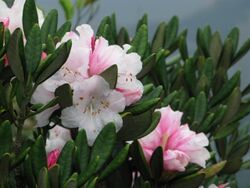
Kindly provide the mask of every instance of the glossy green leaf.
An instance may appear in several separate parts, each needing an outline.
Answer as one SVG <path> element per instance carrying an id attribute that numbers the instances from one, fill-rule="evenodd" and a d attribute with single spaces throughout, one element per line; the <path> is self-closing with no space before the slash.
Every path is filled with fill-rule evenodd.
<path id="1" fill-rule="evenodd" d="M 45 167 L 41 169 L 39 175 L 37 188 L 49 188 L 49 184 L 48 173 L 47 167 L 46 169 Z"/>
<path id="2" fill-rule="evenodd" d="M 206 96 L 204 92 L 201 92 L 197 97 L 195 104 L 195 110 L 194 117 L 194 121 L 198 123 L 198 124 L 201 123 L 201 122 L 204 118 L 206 114 L 207 108 L 207 101 Z"/>
<path id="3" fill-rule="evenodd" d="M 214 139 L 220 139 L 225 137 L 232 133 L 232 132 L 238 128 L 239 124 L 237 123 L 231 123 L 231 124 L 219 127 L 216 131 L 214 135 Z"/>
<path id="4" fill-rule="evenodd" d="M 239 82 L 240 78 L 240 73 L 239 71 L 235 73 L 229 81 L 225 83 L 219 91 L 212 99 L 213 100 L 211 100 L 209 105 L 212 106 L 213 106 L 222 100 L 230 94 Z"/>
<path id="5" fill-rule="evenodd" d="M 161 146 L 157 147 L 154 151 L 150 160 L 150 164 L 151 170 L 153 177 L 157 179 L 160 178 L 163 172 L 163 151 Z"/>
<path id="6" fill-rule="evenodd" d="M 219 65 L 220 66 L 226 69 L 228 69 L 230 66 L 232 60 L 233 54 L 233 44 L 231 39 L 227 39 L 224 44 L 220 60 Z"/>
<path id="7" fill-rule="evenodd" d="M 174 16 L 175 17 L 172 17 L 170 21 L 167 24 L 165 32 L 166 32 L 165 37 L 165 49 L 169 49 L 172 45 L 176 39 L 178 31 L 179 25 L 179 21 L 178 17 Z"/>
<path id="8" fill-rule="evenodd" d="M 71 23 L 72 22 L 68 21 L 64 23 L 58 30 L 55 35 L 58 37 L 59 37 L 60 40 L 65 34 L 65 33 L 70 31 L 71 29 Z"/>
<path id="9" fill-rule="evenodd" d="M 32 147 L 31 146 L 30 155 L 30 159 L 32 163 L 32 167 L 34 175 L 37 181 L 39 179 L 39 175 L 40 171 L 42 168 L 47 166 L 47 158 L 46 154 L 44 141 L 41 135 L 36 139 L 36 140 Z"/>
<path id="10" fill-rule="evenodd" d="M 46 17 L 41 28 L 41 35 L 42 33 L 41 38 L 43 43 L 46 43 L 47 39 L 49 35 L 52 36 L 54 36 L 56 34 L 57 28 L 58 18 L 58 14 L 57 10 L 54 9 L 50 11 Z"/>
<path id="11" fill-rule="evenodd" d="M 80 172 L 84 172 L 86 170 L 89 160 L 90 150 L 88 145 L 86 131 L 83 129 L 78 132 L 75 142 L 76 148 L 77 146 L 76 155 L 76 160 L 77 164 L 80 169 Z"/>
<path id="12" fill-rule="evenodd" d="M 59 183 L 60 185 L 59 180 L 60 170 L 60 166 L 57 164 L 56 164 L 49 169 L 49 174 L 50 184 L 52 188 L 59 188 Z"/>
<path id="13" fill-rule="evenodd" d="M 63 109 L 69 107 L 73 105 L 72 90 L 69 84 L 64 84 L 60 86 L 55 90 L 55 96 L 58 97 L 58 102 L 62 110 Z"/>
<path id="14" fill-rule="evenodd" d="M 24 170 L 24 176 L 25 180 L 29 187 L 36 187 L 36 183 L 35 176 L 34 172 L 32 168 L 32 162 L 30 156 L 28 155 L 25 160 L 23 164 Z"/>
<path id="15" fill-rule="evenodd" d="M 108 68 L 99 75 L 102 77 L 109 83 L 110 89 L 112 89 L 116 88 L 116 86 L 118 75 L 118 69 L 117 65 L 112 65 L 112 66 Z"/>
<path id="16" fill-rule="evenodd" d="M 159 103 L 160 99 L 161 98 L 155 98 L 151 99 L 136 103 L 128 108 L 127 111 L 133 114 L 134 115 L 140 114 L 145 112 L 150 109 L 154 107 L 157 107 L 155 106 Z"/>
<path id="17" fill-rule="evenodd" d="M 130 42 L 130 40 L 128 32 L 126 29 L 127 28 L 122 27 L 118 33 L 117 40 L 117 44 L 121 46 L 123 46 L 125 44 L 129 44 Z"/>
<path id="18" fill-rule="evenodd" d="M 37 75 L 36 84 L 38 85 L 40 84 L 54 74 L 66 61 L 69 55 L 71 47 L 71 41 L 67 41 L 69 42 L 64 43 L 55 51 L 56 57 L 53 58 L 52 62 L 50 61 L 48 61 L 49 64 L 44 65 L 43 64 L 44 68 L 38 76 Z"/>
<path id="19" fill-rule="evenodd" d="M 233 60 L 233 64 L 240 60 L 243 56 L 245 56 L 250 49 L 250 37 L 241 47 L 234 57 Z"/>
<path id="20" fill-rule="evenodd" d="M 63 187 L 66 188 L 77 188 L 77 180 L 78 174 L 76 173 L 74 173 L 68 180 L 64 185 Z"/>
<path id="21" fill-rule="evenodd" d="M 237 172 L 241 167 L 242 163 L 243 162 L 241 158 L 235 158 L 237 159 L 229 160 L 228 160 L 226 164 L 223 169 L 222 168 L 221 174 L 233 174 Z"/>
<path id="22" fill-rule="evenodd" d="M 127 158 L 127 157 L 129 150 L 130 145 L 128 144 L 123 148 L 119 152 L 114 158 L 101 173 L 99 179 L 100 180 L 104 179 L 106 177 L 120 166 Z"/>
<path id="23" fill-rule="evenodd" d="M 152 176 L 151 173 L 148 163 L 145 158 L 144 154 L 140 145 L 138 141 L 134 141 L 130 147 L 130 153 L 134 162 L 134 163 L 141 174 L 144 178 L 148 179 Z"/>
<path id="24" fill-rule="evenodd" d="M 16 29 L 11 36 L 9 44 L 7 50 L 7 56 L 9 64 L 11 68 L 11 69 L 19 81 L 24 82 L 24 70 L 21 59 L 20 54 L 21 53 L 20 51 L 19 44 L 21 40 L 23 40 L 22 36 L 22 32 L 20 29 Z"/>
<path id="25" fill-rule="evenodd" d="M 155 33 L 152 43 L 152 52 L 154 53 L 158 51 L 159 49 L 164 48 L 165 37 L 166 23 L 164 22 L 162 22 L 158 27 Z"/>
<path id="26" fill-rule="evenodd" d="M 66 143 L 61 152 L 57 162 L 60 167 L 60 188 L 65 183 L 70 176 L 72 168 L 72 164 L 73 160 L 72 157 L 74 149 L 74 142 L 71 140 Z"/>
<path id="27" fill-rule="evenodd" d="M 192 188 L 196 188 L 200 186 L 205 177 L 205 174 L 194 174 L 180 179 L 178 179 L 172 183 L 171 183 L 169 187 L 172 188 L 181 188 L 185 187 Z"/>
<path id="28" fill-rule="evenodd" d="M 182 59 L 184 60 L 188 59 L 188 55 L 189 57 L 188 52 L 186 37 L 182 36 L 181 35 L 179 42 L 179 49 Z"/>
<path id="29" fill-rule="evenodd" d="M 41 32 L 38 24 L 35 24 L 30 31 L 28 36 L 26 45 L 25 46 L 25 57 L 27 70 L 30 74 L 34 72 L 38 66 L 39 62 L 40 63 L 42 51 Z"/>
<path id="30" fill-rule="evenodd" d="M 136 27 L 136 31 L 138 31 L 142 25 L 146 25 L 147 27 L 148 23 L 148 18 L 147 14 L 144 14 L 140 20 L 138 22 Z"/>
<path id="31" fill-rule="evenodd" d="M 152 54 L 143 61 L 143 66 L 142 70 L 138 73 L 136 77 L 139 79 L 143 78 L 145 76 L 151 71 L 153 67 L 156 63 L 156 54 L 154 53 Z"/>
<path id="32" fill-rule="evenodd" d="M 216 67 L 222 51 L 222 44 L 220 36 L 221 35 L 217 32 L 215 32 L 212 37 L 210 45 L 209 50 L 210 57 L 212 57 L 215 67 Z"/>
<path id="33" fill-rule="evenodd" d="M 233 54 L 232 53 L 233 57 L 237 49 L 238 45 L 240 32 L 238 28 L 236 27 L 234 27 L 230 32 L 227 37 L 231 39 L 233 47 L 233 52 L 232 50 Z"/>
<path id="34" fill-rule="evenodd" d="M 148 43 L 148 29 L 146 25 L 144 23 L 143 26 L 142 24 L 136 33 L 135 37 L 133 39 L 131 44 L 132 46 L 128 51 L 128 53 L 132 52 L 136 52 L 142 57 L 143 57 L 147 49 Z"/>
<path id="35" fill-rule="evenodd" d="M 26 38 L 28 38 L 29 34 L 29 33 L 34 25 L 37 24 L 38 24 L 38 17 L 37 10 L 35 2 L 35 0 L 26 0 L 24 5 L 23 12 L 22 23 L 23 21 L 23 27 Z"/>

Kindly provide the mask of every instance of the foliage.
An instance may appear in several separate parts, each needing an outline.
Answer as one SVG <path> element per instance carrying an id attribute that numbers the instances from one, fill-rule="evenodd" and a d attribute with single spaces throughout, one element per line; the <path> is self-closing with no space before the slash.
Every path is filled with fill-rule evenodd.
<path id="1" fill-rule="evenodd" d="M 41 28 L 36 18 L 30 15 L 37 15 L 34 0 L 26 0 L 23 20 L 24 34 L 20 29 L 16 29 L 12 34 L 0 24 L 0 123 L 0 187 L 13 187 L 17 186 L 28 187 L 132 187 L 195 187 L 199 185 L 217 181 L 231 183 L 232 187 L 236 187 L 236 181 L 235 173 L 242 169 L 249 169 L 249 161 L 242 159 L 249 149 L 250 140 L 247 127 L 242 126 L 241 120 L 250 113 L 249 86 L 243 90 L 240 89 L 240 72 L 236 72 L 233 76 L 229 77 L 228 70 L 238 62 L 250 49 L 249 40 L 240 47 L 238 46 L 239 32 L 237 28 L 233 28 L 223 42 L 218 32 L 212 32 L 210 26 L 197 29 L 197 48 L 193 54 L 188 53 L 187 38 L 187 30 L 179 32 L 179 23 L 178 18 L 174 17 L 167 22 L 160 23 L 156 30 L 153 40 L 149 41 L 147 19 L 146 14 L 138 23 L 134 38 L 130 38 L 126 29 L 122 28 L 117 32 L 115 16 L 105 17 L 100 24 L 97 35 L 105 37 L 112 44 L 117 44 L 121 46 L 126 43 L 132 44 L 129 52 L 136 52 L 142 57 L 143 67 L 141 71 L 137 76 L 144 84 L 144 92 L 141 100 L 129 107 L 121 114 L 123 118 L 123 126 L 117 134 L 113 123 L 108 123 L 98 136 L 92 147 L 88 146 L 86 132 L 82 130 L 76 133 L 73 137 L 64 147 L 59 157 L 57 165 L 48 169 L 46 161 L 45 142 L 49 127 L 39 128 L 34 128 L 28 138 L 24 133 L 27 120 L 47 109 L 58 104 L 63 108 L 71 105 L 71 90 L 68 85 L 60 86 L 57 90 L 55 98 L 46 105 L 30 104 L 31 97 L 37 87 L 55 73 L 66 61 L 71 48 L 71 42 L 62 43 L 58 48 L 55 47 L 65 33 L 71 29 L 71 23 L 67 22 L 58 28 L 58 15 L 56 10 L 52 10 L 46 17 Z M 158 107 L 168 106 L 184 113 L 182 122 L 190 125 L 191 129 L 197 132 L 205 132 L 210 140 L 209 150 L 212 156 L 204 170 L 195 165 L 189 165 L 186 171 L 182 173 L 167 173 L 163 168 L 162 150 L 160 146 L 155 150 L 149 164 L 145 159 L 140 145 L 137 140 L 150 133 L 158 124 L 161 114 L 153 111 Z M 112 85 L 116 85 L 117 75 L 117 66 L 113 66 L 101 74 Z M 70 1 L 59 1 L 64 8 L 67 20 L 72 18 L 74 8 Z M 87 5 L 93 1 L 77 1 L 77 10 Z M 10 66 L 3 66 L 6 53 Z M 41 56 L 42 52 L 46 52 L 49 56 L 42 61 Z M 60 124 L 55 113 L 51 121 Z M 25 46 L 23 42 L 24 35 L 27 41 Z M 134 141 L 130 146 L 126 141 Z"/>

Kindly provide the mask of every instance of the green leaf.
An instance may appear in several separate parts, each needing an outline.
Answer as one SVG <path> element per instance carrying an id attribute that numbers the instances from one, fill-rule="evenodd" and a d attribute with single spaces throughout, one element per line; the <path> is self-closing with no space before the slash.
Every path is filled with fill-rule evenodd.
<path id="1" fill-rule="evenodd" d="M 179 40 L 179 49 L 182 59 L 184 60 L 188 59 L 188 52 L 186 38 L 187 37 L 181 36 Z"/>
<path id="2" fill-rule="evenodd" d="M 3 0 L 9 8 L 12 7 L 12 6 L 14 2 L 14 0 Z"/>
<path id="3" fill-rule="evenodd" d="M 62 7 L 64 11 L 65 17 L 67 20 L 71 20 L 73 18 L 74 14 L 74 6 L 71 0 L 60 0 L 60 2 L 59 0 L 60 4 Z"/>
<path id="4" fill-rule="evenodd" d="M 143 78 L 145 76 L 151 71 L 153 67 L 156 63 L 156 55 L 157 54 L 153 53 L 144 60 L 143 61 L 143 66 L 142 70 L 138 73 L 136 77 L 139 79 Z"/>
<path id="5" fill-rule="evenodd" d="M 77 146 L 76 155 L 76 161 L 78 165 L 79 169 L 80 167 L 80 172 L 84 172 L 86 170 L 89 160 L 90 150 L 88 145 L 86 131 L 83 129 L 78 132 L 75 142 L 76 148 Z"/>
<path id="6" fill-rule="evenodd" d="M 228 154 L 228 158 L 230 159 L 241 158 L 248 153 L 250 144 L 250 136 L 248 135 L 242 138 L 235 144 L 234 144 L 232 148 Z"/>
<path id="7" fill-rule="evenodd" d="M 171 183 L 169 187 L 172 188 L 181 188 L 185 187 L 190 188 L 196 188 L 200 186 L 205 177 L 205 174 L 194 174 L 180 179 L 178 179 L 172 183 Z"/>
<path id="8" fill-rule="evenodd" d="M 198 132 L 202 132 L 206 133 L 209 132 L 213 121 L 215 118 L 215 113 L 210 113 L 212 114 L 207 115 L 203 122 L 202 123 L 198 128 L 197 130 Z"/>
<path id="9" fill-rule="evenodd" d="M 30 151 L 30 158 L 32 165 L 33 172 L 36 179 L 37 181 L 39 178 L 39 173 L 42 168 L 47 166 L 47 160 L 45 148 L 44 141 L 41 135 L 36 139 L 36 140 Z"/>
<path id="10" fill-rule="evenodd" d="M 169 22 L 168 22 L 166 27 L 165 42 L 165 49 L 169 49 L 172 46 L 176 39 L 178 31 L 179 24 L 179 20 L 178 17 L 174 16 L 174 18 L 173 16 Z"/>
<path id="11" fill-rule="evenodd" d="M 138 53 L 141 57 L 143 57 L 147 49 L 148 43 L 148 30 L 147 25 L 144 24 L 140 26 L 140 27 L 136 33 L 135 38 L 134 36 L 133 40 L 131 44 L 132 46 L 128 51 L 128 53 L 134 52 Z"/>
<path id="12" fill-rule="evenodd" d="M 250 37 L 241 47 L 234 57 L 233 60 L 233 64 L 234 64 L 238 61 L 245 55 L 247 54 L 247 53 L 250 49 Z"/>
<path id="13" fill-rule="evenodd" d="M 39 175 L 38 181 L 38 185 L 37 188 L 49 188 L 49 184 L 48 175 L 47 167 L 46 169 L 45 167 L 41 169 Z"/>
<path id="14" fill-rule="evenodd" d="M 125 44 L 129 44 L 130 42 L 128 31 L 127 32 L 126 28 L 122 27 L 119 32 L 117 38 L 117 43 L 119 46 L 123 46 Z"/>
<path id="15" fill-rule="evenodd" d="M 199 171 L 199 173 L 205 174 L 205 177 L 206 179 L 214 176 L 220 172 L 224 167 L 227 161 L 222 161 L 218 163 L 206 168 Z"/>
<path id="16" fill-rule="evenodd" d="M 137 103 L 136 103 L 128 108 L 126 111 L 127 111 L 133 114 L 133 115 L 137 115 L 143 113 L 148 110 L 154 107 L 157 107 L 155 106 L 159 103 L 160 99 L 161 98 L 152 98 L 154 99 L 145 100 L 141 102 L 140 101 Z"/>
<path id="17" fill-rule="evenodd" d="M 42 33 L 41 38 L 43 43 L 46 43 L 47 39 L 49 35 L 52 36 L 54 36 L 56 34 L 57 28 L 58 18 L 58 14 L 57 10 L 54 9 L 49 12 L 49 13 L 46 17 L 41 28 L 41 35 Z"/>
<path id="18" fill-rule="evenodd" d="M 194 122 L 198 123 L 199 125 L 204 118 L 206 114 L 207 108 L 207 101 L 206 96 L 204 92 L 201 92 L 197 97 L 195 104 Z"/>
<path id="19" fill-rule="evenodd" d="M 76 173 L 74 173 L 68 180 L 64 185 L 63 187 L 66 188 L 77 188 L 77 180 L 78 174 Z"/>
<path id="20" fill-rule="evenodd" d="M 6 120 L 2 124 L 1 122 L 0 129 L 0 139 L 1 137 L 0 146 L 0 157 L 5 153 L 10 152 L 12 145 L 12 131 L 10 122 Z"/>
<path id="21" fill-rule="evenodd" d="M 57 164 L 56 164 L 49 169 L 49 174 L 50 184 L 52 188 L 59 188 L 59 178 L 60 166 Z"/>
<path id="22" fill-rule="evenodd" d="M 161 176 L 163 172 L 163 151 L 161 146 L 160 146 L 156 148 L 153 153 L 150 160 L 150 165 L 153 177 L 156 179 L 159 179 Z"/>
<path id="23" fill-rule="evenodd" d="M 7 177 L 8 179 L 10 169 L 9 168 L 11 159 L 11 155 L 8 153 L 6 153 L 0 156 L 0 169 L 1 173 L 0 180 L 0 186 L 2 182 L 6 181 Z"/>
<path id="24" fill-rule="evenodd" d="M 118 75 L 118 69 L 117 65 L 112 65 L 112 66 L 108 68 L 99 75 L 104 78 L 107 83 L 108 81 L 110 88 L 111 89 L 117 88 L 116 87 L 116 86 Z"/>
<path id="25" fill-rule="evenodd" d="M 134 164 L 137 168 L 141 174 L 145 179 L 150 179 L 152 175 L 148 164 L 146 160 L 142 149 L 138 141 L 136 141 L 138 140 L 134 141 L 130 147 L 130 153 L 132 157 Z"/>
<path id="26" fill-rule="evenodd" d="M 38 24 L 35 24 L 30 31 L 28 36 L 26 45 L 25 46 L 25 53 L 26 65 L 28 73 L 30 73 L 30 74 L 34 72 L 38 66 L 39 62 L 40 63 L 42 51 L 41 34 L 41 32 Z"/>
<path id="27" fill-rule="evenodd" d="M 31 148 L 29 147 L 28 147 L 23 150 L 25 151 L 22 151 L 19 155 L 15 157 L 14 161 L 12 161 L 11 166 L 12 169 L 16 167 L 22 163 L 29 152 Z"/>
<path id="28" fill-rule="evenodd" d="M 37 77 L 36 81 L 36 85 L 38 85 L 45 81 L 47 79 L 54 74 L 57 70 L 61 68 L 61 67 L 66 61 L 69 55 L 71 47 L 71 41 L 67 41 L 69 42 L 64 43 L 55 51 L 56 57 L 50 62 L 49 60 L 46 62 L 50 63 L 43 66 L 45 67 L 44 69 Z"/>
<path id="29" fill-rule="evenodd" d="M 150 110 L 141 114 L 132 116 L 132 115 L 125 116 L 123 119 L 123 126 L 118 133 L 118 138 L 121 140 L 127 140 L 125 141 L 139 139 L 148 130 L 151 127 L 152 117 L 153 119 L 151 110 Z"/>
<path id="30" fill-rule="evenodd" d="M 73 105 L 72 90 L 69 84 L 64 84 L 60 86 L 55 90 L 55 96 L 58 97 L 58 101 L 61 108 L 62 109 L 69 107 Z"/>
<path id="31" fill-rule="evenodd" d="M 59 164 L 60 168 L 60 187 L 63 187 L 63 185 L 67 180 L 70 176 L 72 168 L 71 169 L 73 160 L 72 157 L 74 149 L 74 142 L 71 140 L 66 143 L 61 152 L 57 162 Z"/>
<path id="32" fill-rule="evenodd" d="M 23 15 L 22 19 L 23 23 L 23 27 L 26 38 L 28 38 L 29 34 L 29 33 L 34 25 L 37 24 L 38 24 L 38 17 L 37 10 L 35 2 L 35 0 L 26 0 L 24 6 L 23 11 Z"/>
<path id="33" fill-rule="evenodd" d="M 109 26 L 111 23 L 110 17 L 109 16 L 105 16 L 107 17 L 104 17 L 98 27 L 96 34 L 96 36 L 100 36 L 98 37 L 102 36 L 105 31 L 105 28 L 107 24 Z"/>
<path id="34" fill-rule="evenodd" d="M 177 91 L 173 91 L 173 92 L 169 94 L 164 98 L 162 103 L 161 106 L 164 107 L 170 105 L 170 104 L 173 100 L 173 99 L 177 97 L 178 93 Z"/>
<path id="35" fill-rule="evenodd" d="M 16 29 L 11 36 L 9 44 L 7 50 L 7 56 L 9 64 L 11 68 L 11 69 L 19 81 L 24 82 L 24 70 L 21 59 L 20 55 L 20 51 L 19 44 L 21 40 L 23 40 L 22 36 L 22 32 L 20 29 Z"/>
<path id="36" fill-rule="evenodd" d="M 71 23 L 72 22 L 68 21 L 64 23 L 58 30 L 56 34 L 57 38 L 58 36 L 60 40 L 65 34 L 65 33 L 70 31 L 71 29 Z"/>
<path id="37" fill-rule="evenodd" d="M 222 44 L 220 36 L 221 35 L 217 32 L 215 32 L 212 37 L 210 45 L 209 50 L 210 57 L 212 57 L 214 65 L 216 65 L 213 67 L 216 67 L 222 51 Z"/>
<path id="38" fill-rule="evenodd" d="M 240 78 L 240 73 L 239 71 L 235 73 L 229 81 L 225 83 L 219 91 L 211 100 L 209 105 L 212 106 L 213 106 L 222 100 L 229 95 L 239 82 Z"/>
<path id="39" fill-rule="evenodd" d="M 95 188 L 98 180 L 98 177 L 96 177 L 94 178 L 88 182 L 87 181 L 86 187 L 91 188 Z"/>
<path id="40" fill-rule="evenodd" d="M 146 25 L 147 27 L 148 23 L 148 18 L 147 14 L 144 14 L 140 20 L 138 22 L 136 27 L 136 31 L 138 31 L 142 25 Z"/>
<path id="41" fill-rule="evenodd" d="M 27 155 L 26 159 L 25 159 L 23 167 L 24 167 L 24 177 L 29 187 L 36 187 L 36 183 L 34 171 L 32 168 L 32 163 L 31 159 L 29 155 Z"/>
<path id="42" fill-rule="evenodd" d="M 231 39 L 227 39 L 224 44 L 222 54 L 220 59 L 219 66 L 220 66 L 227 70 L 230 66 L 232 60 L 233 54 L 233 46 L 232 41 Z"/>
<path id="43" fill-rule="evenodd" d="M 228 98 L 228 100 L 226 104 L 227 106 L 227 110 L 222 121 L 222 124 L 225 125 L 228 123 L 234 118 L 238 111 L 240 107 L 241 101 L 241 92 L 239 87 L 236 87 Z"/>
<path id="44" fill-rule="evenodd" d="M 111 173 L 117 169 L 127 158 L 127 157 L 129 150 L 130 145 L 128 143 L 114 158 L 101 173 L 99 179 L 100 180 L 104 179 L 106 177 Z"/>
<path id="45" fill-rule="evenodd" d="M 111 154 L 116 140 L 116 134 L 115 125 L 112 123 L 108 123 L 101 131 L 97 137 L 93 145 L 93 146 L 89 163 L 87 169 L 79 175 L 78 181 L 78 185 L 83 185 L 88 178 L 90 177 L 100 169 L 104 164 L 107 160 Z"/>
<path id="46" fill-rule="evenodd" d="M 223 138 L 227 136 L 237 129 L 239 125 L 238 123 L 231 123 L 231 124 L 219 127 L 216 131 L 214 135 L 214 139 L 217 139 L 215 140 Z"/>
<path id="47" fill-rule="evenodd" d="M 164 48 L 165 34 L 166 27 L 166 23 L 164 22 L 162 22 L 158 27 L 155 33 L 152 43 L 152 52 L 155 53 L 159 50 L 159 49 Z"/>
<path id="48" fill-rule="evenodd" d="M 221 174 L 225 174 L 229 175 L 230 174 L 234 174 L 239 170 L 241 166 L 243 161 L 242 160 L 241 158 L 235 158 L 237 159 L 229 160 L 228 160 L 226 164 L 223 169 L 222 168 Z"/>
<path id="49" fill-rule="evenodd" d="M 232 56 L 233 54 L 233 57 L 237 49 L 238 45 L 240 32 L 238 28 L 236 27 L 234 27 L 230 32 L 227 37 L 228 38 L 230 38 L 232 42 L 233 47 L 232 54 L 233 52 Z"/>

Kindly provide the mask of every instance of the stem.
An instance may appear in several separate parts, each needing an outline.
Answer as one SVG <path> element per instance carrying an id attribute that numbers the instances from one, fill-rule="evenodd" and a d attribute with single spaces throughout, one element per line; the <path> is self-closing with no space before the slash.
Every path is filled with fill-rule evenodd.
<path id="1" fill-rule="evenodd" d="M 21 151 L 22 141 L 22 132 L 24 121 L 22 120 L 23 121 L 19 121 L 18 124 L 16 137 L 14 145 L 15 149 L 15 155 L 17 156 L 19 155 Z M 19 166 L 15 168 L 15 174 L 16 182 L 16 186 L 22 188 L 23 186 L 21 171 L 21 167 Z"/>

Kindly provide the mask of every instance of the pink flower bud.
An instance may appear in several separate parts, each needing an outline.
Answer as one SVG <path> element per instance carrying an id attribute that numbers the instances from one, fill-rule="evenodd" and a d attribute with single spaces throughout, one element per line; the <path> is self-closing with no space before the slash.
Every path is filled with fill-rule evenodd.
<path id="1" fill-rule="evenodd" d="M 52 151 L 48 154 L 47 160 L 47 164 L 49 169 L 51 168 L 56 164 L 60 154 L 60 150 L 58 149 L 56 149 Z"/>

